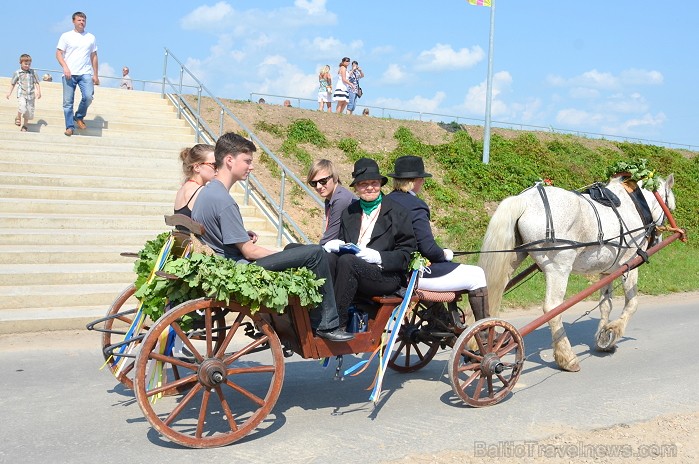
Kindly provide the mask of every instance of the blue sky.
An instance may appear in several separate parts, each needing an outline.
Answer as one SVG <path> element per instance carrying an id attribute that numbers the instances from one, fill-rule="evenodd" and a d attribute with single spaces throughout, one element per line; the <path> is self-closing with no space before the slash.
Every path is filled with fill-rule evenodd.
<path id="1" fill-rule="evenodd" d="M 97 35 L 101 75 L 119 76 L 122 65 L 129 65 L 132 78 L 156 81 L 162 77 L 164 46 L 180 59 L 219 97 L 248 99 L 251 92 L 315 99 L 319 67 L 329 63 L 333 76 L 343 55 L 358 60 L 365 73 L 363 104 L 374 106 L 483 119 L 484 115 L 490 21 L 490 8 L 471 6 L 466 0 L 414 1 L 338 1 L 334 0 L 198 1 L 43 2 L 11 2 L 3 5 L 2 75 L 9 76 L 18 66 L 19 53 L 31 53 L 36 68 L 58 70 L 54 49 L 60 33 L 73 28 L 69 16 L 78 9 L 87 13 L 87 30 Z M 496 0 L 492 120 L 613 135 L 698 146 L 699 101 L 697 64 L 699 1 L 606 0 L 569 1 L 561 0 Z M 113 85 L 117 81 L 104 80 L 103 85 Z M 6 18 L 29 18 L 23 21 Z"/>

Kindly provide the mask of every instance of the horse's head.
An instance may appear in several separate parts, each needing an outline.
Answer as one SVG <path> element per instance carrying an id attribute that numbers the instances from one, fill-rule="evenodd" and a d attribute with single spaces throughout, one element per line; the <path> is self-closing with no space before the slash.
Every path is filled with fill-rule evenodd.
<path id="1" fill-rule="evenodd" d="M 670 174 L 667 179 L 659 178 L 659 185 L 657 192 L 670 211 L 674 211 L 676 206 L 675 201 L 675 197 L 672 189 L 674 185 L 674 174 Z M 656 198 L 651 192 L 644 190 L 644 193 L 649 200 L 650 198 L 649 204 L 654 222 L 658 225 L 660 225 L 664 223 L 666 219 L 664 212 L 661 207 Z M 638 183 L 642 186 L 642 181 Z"/>

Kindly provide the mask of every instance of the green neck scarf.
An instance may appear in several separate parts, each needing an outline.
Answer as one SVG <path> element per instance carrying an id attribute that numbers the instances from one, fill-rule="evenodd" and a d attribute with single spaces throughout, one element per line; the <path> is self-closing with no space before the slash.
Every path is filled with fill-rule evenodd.
<path id="1" fill-rule="evenodd" d="M 369 202 L 360 199 L 360 205 L 362 210 L 364 214 L 369 215 L 379 206 L 382 200 L 383 195 L 381 192 L 378 197 L 374 200 Z"/>

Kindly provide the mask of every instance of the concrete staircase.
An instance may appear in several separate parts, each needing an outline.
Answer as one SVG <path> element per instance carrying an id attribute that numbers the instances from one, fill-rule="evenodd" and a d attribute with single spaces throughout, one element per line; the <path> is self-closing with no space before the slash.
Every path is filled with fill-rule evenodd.
<path id="1" fill-rule="evenodd" d="M 168 229 L 163 220 L 163 215 L 172 213 L 174 196 L 182 180 L 179 151 L 195 143 L 194 132 L 179 118 L 171 105 L 155 93 L 96 87 L 94 100 L 85 119 L 88 128 L 71 137 L 64 136 L 61 83 L 42 82 L 42 99 L 37 100 L 35 119 L 28 125 L 28 132 L 21 132 L 14 122 L 17 107 L 15 98 L 0 99 L 0 216 L 0 333 L 75 328 L 84 328 L 85 323 L 103 315 L 118 293 L 134 280 L 133 259 L 121 257 L 119 252 L 140 250 L 145 241 Z M 274 245 L 274 230 L 253 207 L 241 207 L 248 227 L 260 234 L 262 244 Z M 0 78 L 0 88 L 9 89 L 9 78 Z"/>

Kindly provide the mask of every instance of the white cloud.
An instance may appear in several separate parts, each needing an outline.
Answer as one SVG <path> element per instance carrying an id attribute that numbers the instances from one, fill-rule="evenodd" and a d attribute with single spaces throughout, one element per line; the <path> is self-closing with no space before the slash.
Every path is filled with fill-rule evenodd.
<path id="1" fill-rule="evenodd" d="M 392 98 L 378 98 L 373 101 L 372 105 L 381 107 L 390 108 L 413 112 L 434 113 L 438 111 L 441 103 L 445 100 L 446 96 L 445 92 L 439 91 L 431 98 L 428 98 L 418 95 L 408 100 L 404 100 Z"/>
<path id="2" fill-rule="evenodd" d="M 641 117 L 628 119 L 617 125 L 602 126 L 602 131 L 612 134 L 621 135 L 647 136 L 647 132 L 662 127 L 667 118 L 664 113 L 660 112 L 659 114 L 653 115 L 649 113 L 643 114 Z"/>
<path id="3" fill-rule="evenodd" d="M 601 104 L 601 109 L 605 111 L 616 113 L 643 113 L 648 111 L 648 103 L 642 95 L 638 93 L 633 93 L 629 95 L 621 94 L 615 94 L 609 97 L 606 101 Z"/>
<path id="4" fill-rule="evenodd" d="M 325 5 L 326 5 L 326 0 L 295 0 L 294 5 L 298 8 L 306 11 L 310 15 L 317 15 L 326 14 L 327 12 Z"/>
<path id="5" fill-rule="evenodd" d="M 503 71 L 493 74 L 493 79 L 491 105 L 491 116 L 496 116 L 500 117 L 509 115 L 511 111 L 503 100 L 498 98 L 504 91 L 508 91 L 512 83 L 512 78 L 509 72 Z M 485 81 L 469 89 L 465 98 L 464 103 L 466 111 L 472 114 L 481 115 L 485 113 L 487 86 L 487 82 Z"/>
<path id="6" fill-rule="evenodd" d="M 622 71 L 620 78 L 624 85 L 659 85 L 663 83 L 665 77 L 658 71 L 650 71 L 638 69 L 630 69 Z"/>
<path id="7" fill-rule="evenodd" d="M 422 71 L 439 71 L 469 68 L 482 61 L 485 55 L 483 50 L 478 46 L 471 47 L 471 49 L 463 48 L 457 51 L 453 49 L 450 45 L 440 44 L 436 44 L 432 49 L 420 52 L 416 60 L 415 69 Z"/>
<path id="8" fill-rule="evenodd" d="M 588 100 L 592 99 L 596 99 L 600 97 L 600 93 L 599 90 L 586 87 L 574 87 L 570 89 L 569 94 L 572 98 L 577 99 L 584 99 Z"/>
<path id="9" fill-rule="evenodd" d="M 332 37 L 315 37 L 310 40 L 302 40 L 301 45 L 309 51 L 312 56 L 316 56 L 319 58 L 333 57 L 333 64 L 336 59 L 337 51 L 345 48 L 340 40 Z"/>
<path id="10" fill-rule="evenodd" d="M 566 87 L 587 88 L 603 90 L 612 90 L 622 88 L 626 86 L 651 85 L 658 85 L 663 83 L 663 74 L 657 71 L 650 71 L 632 68 L 623 71 L 617 76 L 608 72 L 601 72 L 595 69 L 585 72 L 579 75 L 567 78 L 557 75 L 548 75 L 545 81 L 549 84 L 556 87 Z"/>
<path id="11" fill-rule="evenodd" d="M 256 82 L 249 82 L 244 84 L 248 86 L 253 86 L 252 91 L 269 94 L 280 95 L 286 95 L 310 98 L 317 96 L 318 79 L 316 73 L 308 74 L 293 64 L 289 63 L 285 57 L 280 55 L 270 55 L 263 58 L 257 69 L 259 80 Z"/>
<path id="12" fill-rule="evenodd" d="M 212 6 L 205 5 L 198 7 L 181 19 L 180 24 L 183 29 L 188 30 L 206 30 L 217 29 L 223 26 L 232 18 L 234 11 L 232 7 L 226 2 L 221 1 Z"/>
<path id="13" fill-rule="evenodd" d="M 589 127 L 602 123 L 606 118 L 602 114 L 590 112 L 574 108 L 564 108 L 566 109 L 559 110 L 556 115 L 556 123 L 560 124 L 564 127 L 572 127 L 576 126 Z"/>
<path id="14" fill-rule="evenodd" d="M 389 85 L 397 84 L 402 83 L 408 80 L 409 75 L 405 70 L 403 66 L 396 64 L 389 64 L 389 65 L 382 75 L 381 78 L 382 83 Z"/>

